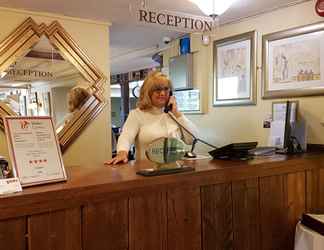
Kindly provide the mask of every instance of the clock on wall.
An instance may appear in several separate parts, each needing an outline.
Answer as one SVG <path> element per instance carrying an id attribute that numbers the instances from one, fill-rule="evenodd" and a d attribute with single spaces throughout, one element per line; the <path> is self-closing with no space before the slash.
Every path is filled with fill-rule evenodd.
<path id="1" fill-rule="evenodd" d="M 132 93 L 135 98 L 138 99 L 140 95 L 140 86 L 138 85 L 136 86 L 132 89 Z"/>
<path id="2" fill-rule="evenodd" d="M 317 0 L 315 7 L 315 9 L 318 15 L 324 17 L 324 0 Z"/>

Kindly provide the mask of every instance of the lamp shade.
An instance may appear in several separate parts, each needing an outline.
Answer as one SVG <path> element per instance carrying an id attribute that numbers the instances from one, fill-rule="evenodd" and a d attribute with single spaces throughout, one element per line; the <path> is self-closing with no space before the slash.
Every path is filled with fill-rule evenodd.
<path id="1" fill-rule="evenodd" d="M 235 1 L 236 0 L 189 0 L 192 2 L 196 4 L 201 10 L 204 14 L 211 16 L 218 16 L 224 13 Z"/>

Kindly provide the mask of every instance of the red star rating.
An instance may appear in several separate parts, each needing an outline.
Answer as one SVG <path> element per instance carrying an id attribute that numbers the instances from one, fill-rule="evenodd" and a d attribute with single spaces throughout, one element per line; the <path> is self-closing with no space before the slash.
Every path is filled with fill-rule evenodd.
<path id="1" fill-rule="evenodd" d="M 42 159 L 38 160 L 29 160 L 29 164 L 36 164 L 47 163 L 47 159 Z"/>

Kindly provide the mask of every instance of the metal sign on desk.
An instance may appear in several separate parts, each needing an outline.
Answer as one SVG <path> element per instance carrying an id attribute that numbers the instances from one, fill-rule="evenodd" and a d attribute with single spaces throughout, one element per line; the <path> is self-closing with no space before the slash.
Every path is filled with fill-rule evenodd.
<path id="1" fill-rule="evenodd" d="M 174 138 L 165 138 L 159 138 L 151 142 L 147 147 L 145 153 L 148 160 L 154 163 L 153 168 L 142 169 L 136 172 L 137 174 L 145 176 L 149 176 L 162 175 L 185 172 L 191 171 L 195 168 L 186 166 L 178 160 L 182 159 L 186 152 L 184 144 L 181 140 Z"/>

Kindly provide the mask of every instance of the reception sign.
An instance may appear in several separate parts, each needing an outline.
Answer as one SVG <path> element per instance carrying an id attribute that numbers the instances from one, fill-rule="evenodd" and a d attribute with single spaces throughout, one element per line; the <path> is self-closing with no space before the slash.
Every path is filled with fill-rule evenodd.
<path id="1" fill-rule="evenodd" d="M 66 176 L 61 153 L 57 139 L 54 126 L 51 117 L 5 117 L 4 122 L 7 140 L 12 164 L 20 181 L 23 186 L 28 186 L 48 183 L 66 180 Z"/>
<path id="2" fill-rule="evenodd" d="M 189 33 L 194 32 L 208 32 L 212 31 L 214 23 L 211 17 L 204 16 L 196 16 L 178 12 L 168 11 L 164 11 L 148 9 L 136 9 L 136 19 L 138 23 L 148 25 L 159 26 L 164 29 L 173 30 Z"/>
<path id="3" fill-rule="evenodd" d="M 10 69 L 10 70 L 6 72 L 6 74 L 4 78 L 4 80 L 19 81 L 29 81 L 44 80 L 42 81 L 48 80 L 46 81 L 52 80 L 54 79 L 54 75 L 53 72 L 46 71 L 42 71 L 26 69 L 18 68 L 13 68 L 15 69 Z"/>

